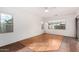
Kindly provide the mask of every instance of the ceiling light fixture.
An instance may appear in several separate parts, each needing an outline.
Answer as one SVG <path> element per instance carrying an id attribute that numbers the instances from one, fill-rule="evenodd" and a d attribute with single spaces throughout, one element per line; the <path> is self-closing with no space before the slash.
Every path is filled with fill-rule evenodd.
<path id="1" fill-rule="evenodd" d="M 45 11 L 47 14 L 48 10 L 48 7 L 45 7 Z"/>
<path id="2" fill-rule="evenodd" d="M 45 11 L 46 12 L 48 12 L 47 8 Z"/>

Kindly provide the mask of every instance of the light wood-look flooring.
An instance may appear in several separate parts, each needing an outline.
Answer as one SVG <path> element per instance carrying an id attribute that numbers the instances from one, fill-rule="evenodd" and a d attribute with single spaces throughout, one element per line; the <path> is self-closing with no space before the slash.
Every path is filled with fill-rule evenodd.
<path id="1" fill-rule="evenodd" d="M 0 48 L 1 51 L 8 51 L 8 52 L 11 51 L 15 51 L 19 52 L 20 50 L 20 52 L 27 51 L 47 51 L 58 50 L 62 42 L 63 38 L 63 36 L 59 35 L 54 35 L 45 33 L 40 35 L 30 38 L 26 39 L 25 39 L 21 41 L 11 44 L 1 47 Z M 4 50 L 2 50 L 2 49 L 3 49 Z"/>
<path id="2" fill-rule="evenodd" d="M 26 46 L 32 50 L 35 51 L 45 51 L 58 50 L 62 42 L 63 38 L 63 36 L 59 35 L 53 35 L 45 33 L 43 34 L 35 37 L 29 38 L 31 39 L 21 41 L 20 43 L 24 45 L 25 46 Z"/>

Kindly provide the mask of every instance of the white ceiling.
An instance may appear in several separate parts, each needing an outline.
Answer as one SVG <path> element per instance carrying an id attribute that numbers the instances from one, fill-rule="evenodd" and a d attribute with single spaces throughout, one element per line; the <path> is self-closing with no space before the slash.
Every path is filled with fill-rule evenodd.
<path id="1" fill-rule="evenodd" d="M 37 15 L 41 17 L 47 17 L 60 16 L 71 14 L 72 14 L 76 13 L 79 9 L 79 7 L 48 7 L 49 12 L 45 13 L 45 7 L 13 7 L 15 8 L 7 7 L 5 8 L 4 6 L 3 9 L 12 9 L 10 10 L 14 9 L 21 10 L 23 12 L 24 12 L 28 11 Z M 0 9 L 2 9 L 1 7 Z"/>
<path id="2" fill-rule="evenodd" d="M 48 7 L 48 12 L 46 13 L 44 12 L 45 8 L 40 8 L 42 9 L 39 14 L 40 15 L 43 17 L 47 17 L 60 16 L 72 14 L 75 14 L 79 9 L 78 7 L 50 7 L 49 9 Z"/>
<path id="3" fill-rule="evenodd" d="M 30 8 L 24 8 L 24 9 L 29 11 L 39 16 L 43 17 L 47 17 L 60 16 L 72 14 L 75 14 L 79 9 L 79 7 L 48 7 L 48 11 L 50 12 L 45 13 L 45 7 L 32 7 Z"/>

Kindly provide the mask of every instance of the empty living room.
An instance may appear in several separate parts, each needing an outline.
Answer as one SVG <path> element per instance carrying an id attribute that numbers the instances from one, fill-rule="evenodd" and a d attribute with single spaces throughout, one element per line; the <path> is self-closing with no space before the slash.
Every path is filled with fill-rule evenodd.
<path id="1" fill-rule="evenodd" d="M 0 52 L 79 52 L 79 7 L 0 7 Z"/>

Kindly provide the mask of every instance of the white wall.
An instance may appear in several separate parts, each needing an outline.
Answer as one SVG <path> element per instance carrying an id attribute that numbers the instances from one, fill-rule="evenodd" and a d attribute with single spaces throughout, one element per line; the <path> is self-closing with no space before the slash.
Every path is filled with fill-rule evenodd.
<path id="1" fill-rule="evenodd" d="M 10 33 L 6 33 L 0 34 L 0 46 L 3 46 L 14 42 L 19 41 L 23 39 L 32 37 L 38 35 L 42 34 L 43 32 L 41 29 L 41 21 L 43 20 L 45 22 L 56 20 L 66 20 L 66 30 L 48 30 L 47 26 L 48 27 L 47 23 L 45 23 L 45 29 L 46 31 L 45 32 L 53 34 L 57 34 L 67 36 L 75 37 L 75 18 L 76 14 L 72 13 L 68 15 L 69 10 L 68 12 L 67 10 L 67 14 L 64 15 L 62 11 L 62 14 L 61 14 L 57 12 L 57 15 L 59 16 L 54 15 L 56 16 L 52 15 L 54 16 L 51 15 L 52 17 L 43 18 L 39 17 L 43 14 L 39 12 L 42 11 L 38 8 L 36 7 L 35 9 L 34 7 L 32 8 L 26 7 L 28 8 L 20 8 L 22 7 L 18 8 L 13 8 L 9 7 L 11 8 L 7 7 L 5 8 L 0 8 L 0 13 L 7 13 L 13 15 L 14 27 L 14 32 Z M 54 14 L 52 13 L 54 12 L 50 12 L 48 15 L 50 16 L 50 13 Z M 39 15 L 36 14 L 40 13 L 39 14 Z"/>
<path id="2" fill-rule="evenodd" d="M 29 9 L 31 8 L 22 9 L 24 8 L 0 8 L 0 12 L 3 13 L 7 13 L 12 15 L 13 16 L 14 26 L 14 32 L 8 33 L 4 33 L 0 34 L 0 46 L 3 46 L 14 42 L 19 41 L 23 39 L 24 39 L 38 35 L 40 35 L 42 33 L 41 26 L 41 18 L 33 13 L 32 13 L 28 10 L 32 10 L 34 8 Z"/>
<path id="3" fill-rule="evenodd" d="M 75 14 L 71 14 L 71 15 L 60 16 L 56 16 L 55 18 L 55 16 L 51 18 L 47 18 L 42 21 L 46 22 L 45 27 L 47 33 L 55 34 L 62 35 L 66 36 L 75 37 L 75 17 L 76 15 Z M 66 21 L 66 29 L 64 30 L 58 30 L 52 29 L 50 30 L 47 28 L 48 26 L 47 22 L 50 21 L 54 21 L 52 20 L 56 21 L 54 20 L 62 20 Z"/>

